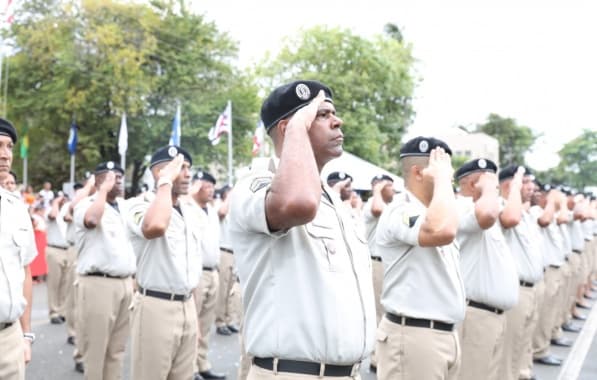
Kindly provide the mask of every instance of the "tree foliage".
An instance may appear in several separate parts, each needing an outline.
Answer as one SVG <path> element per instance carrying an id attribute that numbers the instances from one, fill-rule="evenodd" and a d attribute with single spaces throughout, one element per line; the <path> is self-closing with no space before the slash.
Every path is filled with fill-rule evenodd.
<path id="1" fill-rule="evenodd" d="M 233 104 L 233 128 L 236 158 L 241 161 L 249 160 L 251 146 L 250 139 L 257 117 L 258 102 L 254 80 L 234 67 L 237 51 L 236 43 L 201 16 L 188 11 L 185 2 L 157 1 L 145 4 L 106 0 L 32 0 L 23 3 L 19 16 L 10 29 L 8 37 L 14 44 L 14 54 L 10 57 L 9 106 L 7 114 L 21 132 L 27 127 L 30 137 L 29 171 L 35 184 L 49 178 L 59 183 L 68 180 L 69 162 L 66 144 L 71 120 L 79 126 L 79 143 L 76 157 L 78 178 L 82 172 L 92 169 L 99 161 L 110 160 L 118 161 L 117 140 L 121 114 L 126 111 L 129 135 L 127 162 L 133 170 L 135 182 L 141 176 L 146 156 L 159 147 L 167 144 L 176 107 L 180 103 L 182 111 L 182 146 L 189 150 L 199 165 L 226 161 L 226 151 L 224 146 L 211 147 L 207 138 L 207 132 L 230 99 Z"/>
<path id="2" fill-rule="evenodd" d="M 511 164 L 524 164 L 525 160 L 525 155 L 538 137 L 529 127 L 520 125 L 512 118 L 507 118 L 493 113 L 488 116 L 486 123 L 477 125 L 475 131 L 485 133 L 497 139 L 499 143 L 499 149 L 500 167 L 504 167 Z"/>
<path id="3" fill-rule="evenodd" d="M 257 69 L 258 77 L 265 78 L 261 83 L 266 93 L 277 85 L 297 79 L 313 79 L 321 81 L 329 85 L 334 93 L 334 99 L 338 115 L 344 120 L 345 149 L 363 158 L 395 170 L 402 136 L 411 122 L 414 114 L 411 101 L 416 80 L 413 71 L 413 60 L 410 47 L 389 36 L 378 36 L 368 39 L 354 34 L 350 30 L 319 26 L 301 32 L 298 36 L 286 40 L 283 47 L 277 56 L 266 58 Z"/>

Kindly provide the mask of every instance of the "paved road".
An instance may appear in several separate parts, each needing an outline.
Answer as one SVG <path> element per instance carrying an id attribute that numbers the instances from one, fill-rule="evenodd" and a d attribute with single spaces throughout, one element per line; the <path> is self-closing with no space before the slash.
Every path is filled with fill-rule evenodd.
<path id="1" fill-rule="evenodd" d="M 75 371 L 72 356 L 73 347 L 66 343 L 66 327 L 62 325 L 50 325 L 47 316 L 47 297 L 46 286 L 42 283 L 34 286 L 34 308 L 32 314 L 33 329 L 37 336 L 37 340 L 34 346 L 33 361 L 27 368 L 27 380 L 80 380 L 84 377 Z M 216 334 L 212 330 L 210 359 L 215 370 L 226 373 L 231 380 L 236 379 L 236 373 L 238 366 L 239 351 L 238 346 L 238 335 L 224 337 Z M 581 372 L 578 378 L 582 380 L 597 380 L 597 340 L 592 340 L 593 336 L 589 337 L 592 342 Z M 536 374 L 540 380 L 557 380 L 560 373 L 560 367 L 551 367 L 539 365 L 536 368 Z M 368 362 L 363 364 L 362 375 L 362 380 L 375 380 L 376 376 L 368 371 Z M 569 348 L 552 347 L 553 353 L 566 359 L 570 352 Z M 127 351 L 123 379 L 129 379 L 129 359 Z M 580 334 L 565 333 L 567 338 L 575 340 Z M 597 310 L 593 310 L 591 317 L 597 322 Z"/>

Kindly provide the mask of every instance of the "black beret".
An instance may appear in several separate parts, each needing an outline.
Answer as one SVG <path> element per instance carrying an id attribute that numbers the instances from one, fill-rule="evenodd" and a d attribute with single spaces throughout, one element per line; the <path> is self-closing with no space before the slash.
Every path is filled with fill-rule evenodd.
<path id="1" fill-rule="evenodd" d="M 73 185 L 73 189 L 76 190 L 80 189 L 84 187 L 84 185 L 78 182 Z"/>
<path id="2" fill-rule="evenodd" d="M 5 135 L 10 137 L 13 143 L 13 144 L 17 142 L 17 135 L 16 130 L 12 124 L 8 121 L 2 118 L 0 118 L 0 135 Z"/>
<path id="3" fill-rule="evenodd" d="M 353 177 L 350 175 L 342 171 L 337 171 L 329 174 L 327 178 L 327 182 L 337 182 L 342 181 L 348 178 L 352 181 Z"/>
<path id="4" fill-rule="evenodd" d="M 500 170 L 499 174 L 498 175 L 499 182 L 501 182 L 508 179 L 513 178 L 518 169 L 519 165 L 510 165 Z M 529 176 L 533 177 L 533 180 L 535 178 L 532 171 L 529 167 L 525 166 L 523 166 L 525 170 L 524 175 L 525 176 Z"/>
<path id="5" fill-rule="evenodd" d="M 542 192 L 549 192 L 551 190 L 555 189 L 555 187 L 553 185 L 549 184 L 542 184 L 544 185 L 539 185 L 539 190 Z"/>
<path id="6" fill-rule="evenodd" d="M 94 175 L 97 175 L 111 170 L 120 172 L 121 174 L 125 174 L 123 169 L 119 164 L 112 161 L 108 161 L 99 164 L 96 166 Z"/>
<path id="7" fill-rule="evenodd" d="M 497 165 L 492 161 L 488 159 L 480 158 L 468 162 L 461 166 L 454 174 L 455 180 L 459 180 L 464 177 L 470 174 L 477 172 L 488 172 L 497 173 Z"/>
<path id="8" fill-rule="evenodd" d="M 325 85 L 316 81 L 302 80 L 283 85 L 275 89 L 264 101 L 261 108 L 261 118 L 267 131 L 276 125 L 281 120 L 289 116 L 308 104 L 317 96 L 320 90 L 324 90 L 326 101 L 333 103 L 332 98 L 332 91 Z"/>
<path id="9" fill-rule="evenodd" d="M 420 136 L 410 140 L 404 144 L 400 150 L 400 159 L 410 156 L 429 156 L 430 152 L 434 149 L 438 147 L 444 148 L 442 149 L 451 156 L 452 152 L 448 145 L 444 141 L 431 137 L 424 137 Z"/>
<path id="10" fill-rule="evenodd" d="M 210 182 L 215 185 L 216 183 L 216 179 L 209 173 L 200 169 L 196 172 L 196 173 L 193 178 L 193 180 L 200 180 Z"/>
<path id="11" fill-rule="evenodd" d="M 170 145 L 161 148 L 154 152 L 151 158 L 149 169 L 153 168 L 157 164 L 164 162 L 168 162 L 173 160 L 178 154 L 182 154 L 184 156 L 184 160 L 188 162 L 192 166 L 192 159 L 190 155 L 187 151 L 182 148 L 177 146 Z"/>
<path id="12" fill-rule="evenodd" d="M 17 181 L 18 183 L 18 177 L 16 173 L 14 171 L 10 170 L 9 173 L 13 178 L 16 184 Z"/>
<path id="13" fill-rule="evenodd" d="M 379 174 L 372 178 L 371 183 L 378 181 L 386 180 L 391 182 L 393 183 L 394 181 L 392 177 L 386 174 Z"/>

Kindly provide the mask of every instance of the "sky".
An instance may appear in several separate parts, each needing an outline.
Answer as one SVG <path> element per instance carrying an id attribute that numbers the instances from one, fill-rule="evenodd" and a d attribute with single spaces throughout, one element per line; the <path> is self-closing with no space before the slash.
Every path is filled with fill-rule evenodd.
<path id="1" fill-rule="evenodd" d="M 429 134 L 457 125 L 472 126 L 485 121 L 490 112 L 513 118 L 521 125 L 528 126 L 541 136 L 526 159 L 534 169 L 543 170 L 558 164 L 557 151 L 567 142 L 580 135 L 583 129 L 597 130 L 597 48 L 597 21 L 597 2 L 586 0 L 503 0 L 499 1 L 439 0 L 343 0 L 304 0 L 294 3 L 278 0 L 198 0 L 193 2 L 194 8 L 239 42 L 239 63 L 244 66 L 258 62 L 268 51 L 275 55 L 284 36 L 297 35 L 301 28 L 323 25 L 345 27 L 365 36 L 381 33 L 386 22 L 394 22 L 401 28 L 405 41 L 412 44 L 416 63 L 416 73 L 421 80 L 415 90 L 413 104 L 417 115 L 408 132 L 408 136 Z"/>

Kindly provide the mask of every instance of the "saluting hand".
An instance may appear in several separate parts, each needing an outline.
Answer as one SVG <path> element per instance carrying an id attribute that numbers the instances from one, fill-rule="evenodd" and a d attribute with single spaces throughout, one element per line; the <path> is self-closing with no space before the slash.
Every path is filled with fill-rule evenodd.
<path id="1" fill-rule="evenodd" d="M 351 181 L 350 177 L 345 179 L 340 181 L 333 185 L 332 189 L 338 193 L 340 193 L 342 189 L 346 187 Z"/>
<path id="2" fill-rule="evenodd" d="M 426 177 L 431 178 L 436 181 L 443 179 L 451 180 L 453 173 L 453 169 L 451 163 L 451 158 L 449 154 L 445 152 L 443 148 L 439 147 L 435 147 L 430 153 L 428 166 L 422 170 L 422 174 Z"/>
<path id="3" fill-rule="evenodd" d="M 323 90 L 320 90 L 317 96 L 306 106 L 297 111 L 291 118 L 288 125 L 295 123 L 298 125 L 304 125 L 308 132 L 311 126 L 317 115 L 318 110 L 320 105 L 325 101 L 325 94 Z"/>
<path id="4" fill-rule="evenodd" d="M 184 161 L 184 156 L 179 153 L 176 157 L 165 166 L 159 171 L 159 177 L 164 177 L 169 179 L 173 182 L 176 180 L 181 171 L 182 165 Z"/>
<path id="5" fill-rule="evenodd" d="M 203 183 L 204 182 L 200 180 L 196 180 L 192 185 L 189 193 L 191 194 L 189 195 L 194 195 L 198 193 L 202 187 Z"/>
<path id="6" fill-rule="evenodd" d="M 499 182 L 496 174 L 491 172 L 485 172 L 481 174 L 478 180 L 475 184 L 475 187 L 483 193 L 487 191 L 497 191 Z"/>
<path id="7" fill-rule="evenodd" d="M 111 191 L 115 184 L 116 180 L 116 176 L 114 172 L 112 171 L 108 171 L 105 176 L 103 181 L 100 186 L 100 190 L 106 191 L 107 192 Z"/>
<path id="8" fill-rule="evenodd" d="M 510 184 L 510 188 L 519 189 L 522 187 L 522 183 L 524 175 L 526 171 L 526 170 L 523 166 L 519 166 Z"/>

